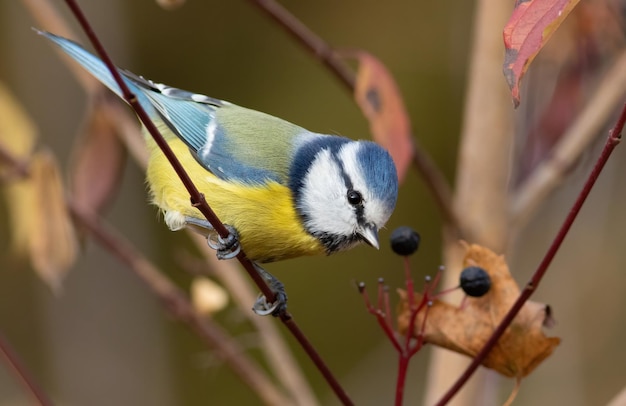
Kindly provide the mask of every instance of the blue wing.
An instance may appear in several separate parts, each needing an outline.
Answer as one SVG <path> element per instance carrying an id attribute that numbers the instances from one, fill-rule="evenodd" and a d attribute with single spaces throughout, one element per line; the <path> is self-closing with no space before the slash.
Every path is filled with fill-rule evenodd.
<path id="1" fill-rule="evenodd" d="M 320 136 L 288 122 L 260 112 L 240 107 L 221 100 L 156 83 L 127 71 L 117 68 L 125 83 L 138 98 L 139 102 L 156 124 L 164 124 L 189 147 L 191 152 L 200 164 L 215 175 L 222 179 L 257 184 L 274 181 L 287 185 L 290 165 L 293 155 L 299 144 Z M 73 41 L 49 33 L 35 30 L 41 35 L 51 40 L 118 96 L 124 97 L 106 65 L 98 58 Z"/>

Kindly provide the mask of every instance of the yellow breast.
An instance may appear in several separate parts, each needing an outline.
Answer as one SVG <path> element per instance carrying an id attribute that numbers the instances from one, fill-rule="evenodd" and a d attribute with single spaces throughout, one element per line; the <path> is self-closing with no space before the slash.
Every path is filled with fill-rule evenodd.
<path id="1" fill-rule="evenodd" d="M 295 210 L 290 191 L 286 186 L 273 182 L 260 186 L 252 186 L 221 180 L 205 169 L 194 159 L 186 145 L 178 139 L 169 138 L 168 143 L 186 170 L 200 192 L 204 193 L 206 200 L 223 223 L 233 226 L 239 233 L 243 250 L 252 261 L 269 262 L 301 256 L 321 254 L 325 251 L 320 242 L 305 231 Z M 151 190 L 153 202 L 164 211 L 176 211 L 183 215 L 205 220 L 201 213 L 190 205 L 189 194 L 163 154 L 153 141 L 148 139 L 150 158 L 147 171 L 147 180 Z"/>

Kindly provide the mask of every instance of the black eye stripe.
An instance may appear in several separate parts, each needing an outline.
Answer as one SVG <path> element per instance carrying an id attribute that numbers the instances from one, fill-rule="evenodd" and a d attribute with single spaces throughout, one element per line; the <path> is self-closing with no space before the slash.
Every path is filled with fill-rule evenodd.
<path id="1" fill-rule="evenodd" d="M 355 190 L 352 182 L 346 171 L 342 161 L 338 156 L 337 152 L 333 152 L 333 157 L 339 169 L 341 176 L 348 191 L 346 198 L 347 198 L 349 203 L 353 205 L 357 219 L 357 222 L 362 225 L 366 223 L 364 216 L 364 207 L 362 203 L 362 194 Z M 351 203 L 349 197 L 351 193 L 357 193 L 360 197 L 360 202 L 355 204 Z"/>
<path id="2" fill-rule="evenodd" d="M 332 154 L 335 161 L 340 171 L 340 174 L 343 180 L 345 185 L 348 190 L 353 190 L 353 186 L 352 182 L 347 173 L 343 165 L 343 163 L 336 152 Z"/>

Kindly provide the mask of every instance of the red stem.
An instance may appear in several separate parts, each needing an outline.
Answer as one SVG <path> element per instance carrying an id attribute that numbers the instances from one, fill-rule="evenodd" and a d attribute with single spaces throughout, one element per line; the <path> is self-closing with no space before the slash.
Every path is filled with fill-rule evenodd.
<path id="1" fill-rule="evenodd" d="M 399 352 L 398 369 L 398 373 L 396 385 L 396 389 L 395 406 L 401 406 L 403 402 L 404 391 L 406 379 L 409 363 L 411 356 L 403 352 Z"/>
<path id="2" fill-rule="evenodd" d="M 23 387 L 25 391 L 31 395 L 41 406 L 52 406 L 53 404 L 46 394 L 35 381 L 21 361 L 6 339 L 0 333 L 0 356 L 4 359 L 10 370 Z"/>
<path id="3" fill-rule="evenodd" d="M 468 367 L 455 383 L 436 405 L 445 405 L 450 401 L 469 379 L 486 357 L 526 302 L 538 287 L 548 268 L 559 249 L 590 192 L 595 184 L 601 172 L 616 146 L 619 144 L 626 119 L 626 105 L 625 103 L 614 127 L 610 132 L 604 147 L 595 165 L 559 231 L 535 272 L 514 304 L 500 323 L 482 349 L 476 356 Z"/>
<path id="4" fill-rule="evenodd" d="M 375 315 L 379 324 L 398 353 L 401 354 L 403 353 L 403 349 L 399 341 L 396 336 L 395 332 L 391 326 L 387 324 L 385 318 L 379 313 L 381 312 L 377 312 L 373 314 Z"/>
<path id="5" fill-rule="evenodd" d="M 379 309 L 374 308 L 372 305 L 364 285 L 360 288 L 360 292 L 364 299 L 365 305 L 368 312 L 376 317 L 377 321 L 398 353 L 402 353 L 402 349 L 393 329 L 393 325 L 389 322 L 384 313 Z"/>
<path id="6" fill-rule="evenodd" d="M 384 295 L 384 312 L 387 325 L 392 329 L 393 329 L 393 325 L 391 309 L 390 301 L 389 292 L 387 288 L 385 288 L 383 293 Z"/>
<path id="7" fill-rule="evenodd" d="M 308 339 L 288 313 L 284 313 L 279 316 L 292 335 L 293 335 L 326 380 L 326 381 L 343 405 L 349 406 L 354 405 L 350 398 L 335 378 L 330 370 Z"/>

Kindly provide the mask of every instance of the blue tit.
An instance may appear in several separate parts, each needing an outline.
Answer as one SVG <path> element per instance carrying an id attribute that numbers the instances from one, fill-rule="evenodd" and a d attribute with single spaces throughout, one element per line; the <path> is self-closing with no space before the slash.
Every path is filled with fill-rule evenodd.
<path id="1" fill-rule="evenodd" d="M 385 149 L 370 141 L 354 141 L 344 137 L 315 133 L 278 118 L 217 99 L 152 82 L 127 71 L 119 69 L 123 79 L 142 105 L 211 207 L 222 221 L 237 230 L 242 248 L 250 260 L 262 263 L 315 254 L 330 254 L 351 248 L 360 242 L 379 248 L 378 232 L 391 216 L 397 200 L 398 184 L 396 169 L 391 157 Z M 190 205 L 188 193 L 163 154 L 148 134 L 147 140 L 150 156 L 147 171 L 147 178 L 153 202 L 163 211 L 166 225 L 173 231 L 189 227 L 208 236 L 213 228 L 197 209 Z M 104 63 L 79 45 L 67 39 L 45 32 L 38 33 L 52 41 L 106 86 L 122 98 L 121 91 Z"/>

